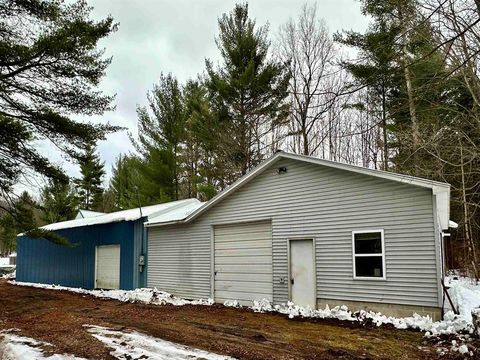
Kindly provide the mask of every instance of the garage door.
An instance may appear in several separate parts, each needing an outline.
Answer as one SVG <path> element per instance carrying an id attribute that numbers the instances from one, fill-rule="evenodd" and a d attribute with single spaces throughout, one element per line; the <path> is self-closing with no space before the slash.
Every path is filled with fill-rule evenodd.
<path id="1" fill-rule="evenodd" d="M 227 300 L 237 300 L 243 305 L 251 305 L 252 300 L 260 300 L 265 298 L 273 302 L 272 245 L 272 234 L 270 222 L 247 223 L 214 227 L 214 259 L 215 279 L 214 286 L 216 302 L 223 302 Z"/>
<path id="2" fill-rule="evenodd" d="M 105 245 L 105 246 L 96 246 L 96 271 L 95 288 L 106 289 L 119 289 L 120 279 L 120 245 Z"/>

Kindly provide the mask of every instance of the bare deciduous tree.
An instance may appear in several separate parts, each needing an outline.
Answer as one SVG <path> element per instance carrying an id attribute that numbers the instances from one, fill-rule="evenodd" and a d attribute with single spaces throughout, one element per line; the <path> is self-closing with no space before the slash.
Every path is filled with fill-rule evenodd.
<path id="1" fill-rule="evenodd" d="M 319 147 L 318 143 L 320 135 L 317 124 L 325 118 L 336 99 L 334 86 L 338 84 L 331 78 L 335 76 L 335 68 L 333 60 L 335 55 L 334 43 L 323 20 L 318 18 L 315 6 L 309 6 L 305 4 L 296 20 L 290 19 L 280 30 L 277 55 L 286 65 L 291 76 L 289 89 L 291 105 L 289 133 L 293 138 L 290 145 L 293 151 L 308 155 L 315 154 Z"/>

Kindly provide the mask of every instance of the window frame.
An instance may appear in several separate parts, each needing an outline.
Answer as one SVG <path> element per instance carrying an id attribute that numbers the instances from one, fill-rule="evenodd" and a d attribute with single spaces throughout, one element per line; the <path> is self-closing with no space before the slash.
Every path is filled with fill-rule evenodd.
<path id="1" fill-rule="evenodd" d="M 386 269 L 385 252 L 384 229 L 373 229 L 369 230 L 360 230 L 352 231 L 352 248 L 353 280 L 365 280 L 382 281 L 386 280 Z M 355 254 L 355 234 L 364 234 L 367 233 L 381 233 L 381 243 L 382 251 L 381 253 L 359 254 Z M 373 256 L 382 257 L 382 277 L 356 276 L 356 257 L 371 257 Z"/>

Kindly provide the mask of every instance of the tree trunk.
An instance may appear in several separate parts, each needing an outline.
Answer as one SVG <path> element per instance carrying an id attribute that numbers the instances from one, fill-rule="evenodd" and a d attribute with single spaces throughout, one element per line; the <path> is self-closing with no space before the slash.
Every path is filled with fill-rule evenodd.
<path id="1" fill-rule="evenodd" d="M 301 114 L 302 120 L 302 126 L 301 130 L 303 143 L 303 155 L 310 155 L 309 143 L 307 129 L 307 110 Z"/>
<path id="2" fill-rule="evenodd" d="M 407 45 L 407 36 L 405 33 L 401 50 L 402 52 L 402 62 L 404 75 L 407 94 L 408 100 L 409 111 L 411 123 L 412 147 L 414 153 L 418 148 L 420 136 L 419 135 L 419 129 L 417 116 L 416 111 L 416 106 L 413 91 L 412 80 L 409 65 L 409 61 Z M 398 7 L 399 15 L 399 19 L 403 27 L 403 31 L 408 30 L 409 22 L 405 15 L 404 17 L 402 6 Z"/>
<path id="3" fill-rule="evenodd" d="M 385 84 L 383 80 L 382 89 L 382 124 L 383 146 L 383 170 L 387 171 L 388 169 L 388 152 L 387 133 L 387 129 L 386 108 L 386 103 Z"/>
<path id="4" fill-rule="evenodd" d="M 178 200 L 179 185 L 178 176 L 178 169 L 177 148 L 175 145 L 173 150 L 174 152 L 174 163 L 175 161 L 174 168 L 174 188 L 175 186 L 174 193 L 174 200 Z"/>
<path id="5" fill-rule="evenodd" d="M 465 173 L 464 169 L 463 148 L 461 141 L 460 142 L 460 150 L 461 172 L 462 198 L 464 217 L 464 223 L 465 239 L 468 245 L 468 256 L 471 263 L 473 272 L 475 277 L 478 282 L 479 278 L 479 275 L 477 266 L 478 262 L 477 261 L 476 250 L 474 240 L 472 236 L 471 230 L 470 219 L 470 214 L 468 206 L 466 194 Z"/>
<path id="6" fill-rule="evenodd" d="M 477 309 L 472 309 L 471 313 L 472 317 L 472 321 L 474 330 L 473 334 L 478 338 L 480 338 L 480 308 L 475 308 Z"/>
<path id="7" fill-rule="evenodd" d="M 419 143 L 419 130 L 414 97 L 413 92 L 410 70 L 408 66 L 409 65 L 407 60 L 408 58 L 406 46 L 404 43 L 403 48 L 403 60 L 404 74 L 405 80 L 408 99 L 409 110 L 412 126 L 413 151 L 417 150 Z"/>

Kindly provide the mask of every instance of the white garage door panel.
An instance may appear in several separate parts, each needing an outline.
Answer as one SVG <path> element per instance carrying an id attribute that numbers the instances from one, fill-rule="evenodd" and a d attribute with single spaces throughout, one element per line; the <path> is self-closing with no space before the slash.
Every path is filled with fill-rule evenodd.
<path id="1" fill-rule="evenodd" d="M 217 258 L 226 257 L 230 258 L 233 257 L 257 256 L 271 256 L 272 252 L 271 247 L 260 246 L 262 247 L 252 248 L 247 247 L 241 248 L 216 250 L 216 254 Z"/>
<path id="2" fill-rule="evenodd" d="M 216 281 L 254 281 L 268 283 L 268 282 L 272 282 L 272 274 L 262 273 L 258 274 L 242 273 L 231 273 L 219 272 L 216 276 Z"/>
<path id="3" fill-rule="evenodd" d="M 242 305 L 250 305 L 253 300 L 267 299 L 273 302 L 272 255 L 271 222 L 262 222 L 260 223 L 249 223 L 221 226 L 216 226 L 214 230 L 215 270 L 215 299 L 218 303 L 227 300 L 239 300 Z"/>
<path id="4" fill-rule="evenodd" d="M 256 265 L 261 265 L 268 264 L 271 260 L 271 255 L 269 256 L 251 256 L 237 257 L 239 256 L 233 257 L 227 257 L 227 256 L 215 258 L 216 262 L 216 265 L 241 265 L 245 266 Z M 250 267 L 250 272 L 254 271 L 256 270 Z"/>
<path id="5" fill-rule="evenodd" d="M 251 269 L 248 267 L 243 266 L 245 265 L 234 265 L 230 264 L 228 265 L 224 264 L 224 265 L 217 264 L 216 263 L 215 268 L 217 272 L 217 276 L 224 273 L 247 274 L 252 274 Z M 272 268 L 270 264 L 266 265 L 262 264 L 259 264 L 255 266 L 258 272 L 258 273 L 263 274 L 271 275 L 272 273 Z"/>
<path id="6" fill-rule="evenodd" d="M 120 277 L 120 245 L 105 245 L 96 247 L 96 276 L 95 287 L 103 289 L 119 289 Z"/>
<path id="7" fill-rule="evenodd" d="M 239 249 L 245 249 L 264 248 L 265 244 L 264 240 L 270 240 L 268 239 L 261 239 L 263 240 L 255 241 L 248 241 L 239 243 L 235 242 L 226 242 L 220 243 L 216 245 L 216 249 L 220 250 Z"/>
<path id="8" fill-rule="evenodd" d="M 271 238 L 271 232 L 267 232 L 263 230 L 261 231 L 248 231 L 248 230 L 244 232 L 235 230 L 229 233 L 225 233 L 224 231 L 218 233 L 216 232 L 217 236 L 221 237 L 221 243 L 230 242 L 236 242 L 238 238 L 236 237 L 239 235 L 246 237 L 245 241 L 253 242 L 257 240 L 267 240 Z"/>
<path id="9" fill-rule="evenodd" d="M 252 298 L 257 298 L 259 295 L 261 299 L 268 298 L 269 294 L 265 293 L 266 294 L 252 293 L 241 291 L 218 291 L 215 300 L 218 303 L 222 303 L 227 300 L 231 300 L 233 299 L 238 300 L 240 304 L 244 306 L 248 306 L 252 305 Z"/>

